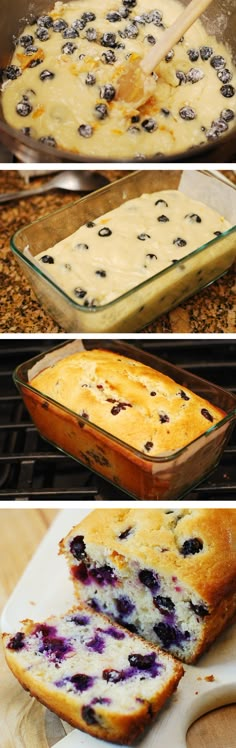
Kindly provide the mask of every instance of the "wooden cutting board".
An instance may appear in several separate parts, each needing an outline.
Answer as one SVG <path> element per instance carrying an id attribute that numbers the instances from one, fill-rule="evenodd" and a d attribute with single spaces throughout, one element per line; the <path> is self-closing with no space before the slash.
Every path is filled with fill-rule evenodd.
<path id="1" fill-rule="evenodd" d="M 138 748 L 173 748 L 186 748 L 186 741 L 185 737 L 189 724 L 201 714 L 222 704 L 236 702 L 236 667 L 235 663 L 236 641 L 236 626 L 231 626 L 196 666 L 186 666 L 186 673 L 177 692 L 160 714 L 153 726 L 138 744 Z M 59 514 L 30 563 L 4 609 L 2 619 L 4 630 L 14 630 L 20 619 L 29 615 L 37 619 L 52 612 L 59 612 L 72 603 L 72 589 L 68 578 L 64 560 L 57 556 L 57 543 L 70 527 L 82 518 L 87 510 L 69 509 Z M 0 690 L 1 748 L 50 748 L 55 745 L 59 748 L 107 748 L 108 744 L 93 738 L 71 728 L 29 696 L 19 685 L 6 666 L 1 655 L 0 662 Z M 221 748 L 236 748 L 236 729 L 235 706 L 217 712 L 218 722 L 208 715 L 201 722 L 200 734 L 198 727 L 194 726 L 189 733 L 187 742 L 188 748 Z M 18 511 L 19 518 L 26 528 L 32 510 Z M 21 542 L 15 545 L 15 555 L 20 550 Z M 2 577 L 0 570 L 0 585 Z"/>

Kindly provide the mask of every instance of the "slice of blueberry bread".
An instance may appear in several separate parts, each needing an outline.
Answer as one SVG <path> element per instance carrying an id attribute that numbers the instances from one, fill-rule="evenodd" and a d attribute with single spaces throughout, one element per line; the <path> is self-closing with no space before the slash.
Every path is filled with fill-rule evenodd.
<path id="1" fill-rule="evenodd" d="M 229 509 L 108 509 L 96 510 L 87 516 L 60 544 L 60 551 L 66 554 L 77 597 L 139 635 L 151 642 L 157 643 L 166 650 L 186 662 L 193 662 L 217 636 L 236 612 L 236 511 Z"/>
<path id="2" fill-rule="evenodd" d="M 151 720 L 174 690 L 183 674 L 183 667 L 169 655 L 163 653 L 158 647 L 148 644 L 138 637 L 116 624 L 111 624 L 107 618 L 85 606 L 80 606 L 59 617 L 51 617 L 41 624 L 25 620 L 23 628 L 14 635 L 3 634 L 5 653 L 8 665 L 21 684 L 46 706 L 74 726 L 78 727 L 94 736 L 113 742 L 130 744 Z"/>

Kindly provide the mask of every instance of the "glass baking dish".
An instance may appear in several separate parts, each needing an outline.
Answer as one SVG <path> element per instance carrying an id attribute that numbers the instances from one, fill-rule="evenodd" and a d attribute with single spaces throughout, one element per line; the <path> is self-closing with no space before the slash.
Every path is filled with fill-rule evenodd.
<path id="1" fill-rule="evenodd" d="M 36 426 L 43 438 L 126 492 L 133 498 L 151 500 L 180 498 L 205 478 L 208 473 L 218 464 L 232 429 L 236 413 L 236 398 L 231 394 L 203 379 L 130 345 L 112 340 L 103 340 L 99 341 L 86 339 L 64 344 L 34 358 L 21 364 L 14 373 L 14 380 L 21 393 L 25 404 Z M 215 425 L 208 428 L 205 433 L 184 447 L 155 457 L 145 455 L 86 419 L 39 392 L 29 384 L 29 380 L 41 370 L 53 365 L 56 361 L 82 349 L 81 346 L 87 349 L 103 348 L 133 358 L 171 377 L 183 387 L 187 387 L 216 406 L 225 411 L 225 416 Z"/>
<path id="2" fill-rule="evenodd" d="M 33 257 L 41 251 L 46 251 L 50 247 L 75 231 L 83 224 L 117 207 L 128 199 L 139 196 L 144 192 L 153 192 L 158 190 L 178 188 L 182 172 L 176 171 L 145 170 L 133 173 L 67 206 L 17 231 L 11 241 L 11 247 L 34 292 L 45 309 L 66 332 L 130 332 L 139 330 L 156 318 L 179 304 L 184 300 L 221 276 L 232 264 L 236 256 L 236 225 L 167 268 L 110 302 L 102 306 L 86 307 L 73 300 L 50 279 L 44 270 L 34 264 Z M 26 246 L 30 251 L 32 259 L 24 254 Z M 216 180 L 215 176 L 210 176 L 208 180 Z"/>

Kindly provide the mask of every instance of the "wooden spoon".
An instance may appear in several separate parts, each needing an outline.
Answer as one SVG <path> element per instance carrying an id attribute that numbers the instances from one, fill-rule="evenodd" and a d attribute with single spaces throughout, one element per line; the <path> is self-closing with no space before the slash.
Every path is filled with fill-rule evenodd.
<path id="1" fill-rule="evenodd" d="M 175 21 L 164 33 L 159 43 L 143 58 L 133 54 L 127 64 L 126 70 L 120 77 L 118 81 L 117 98 L 133 105 L 137 108 L 146 101 L 153 92 L 155 88 L 155 81 L 149 76 L 174 45 L 178 42 L 181 37 L 210 4 L 213 0 L 192 0 L 189 4 Z"/>

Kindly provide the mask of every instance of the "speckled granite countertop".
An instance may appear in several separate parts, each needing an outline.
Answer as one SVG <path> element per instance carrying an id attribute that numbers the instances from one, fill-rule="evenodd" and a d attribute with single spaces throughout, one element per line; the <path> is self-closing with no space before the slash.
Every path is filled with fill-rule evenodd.
<path id="1" fill-rule="evenodd" d="M 78 197 L 78 193 L 69 193 L 57 190 L 42 196 L 22 199 L 17 202 L 11 202 L 1 207 L 0 236 L 0 333 L 51 333 L 64 332 L 40 306 L 23 275 L 19 269 L 9 245 L 10 238 L 15 231 L 26 224 L 69 203 Z M 231 269 L 224 277 L 214 283 L 147 327 L 143 332 L 158 333 L 232 333 L 236 332 L 235 269 Z M 0 171 L 0 194 L 24 188 L 24 181 L 18 172 L 13 170 Z M 118 178 L 125 173 L 114 170 L 103 172 L 112 180 Z M 224 173 L 234 181 L 236 175 L 229 171 Z M 41 178 L 33 181 L 36 185 L 40 182 Z"/>

